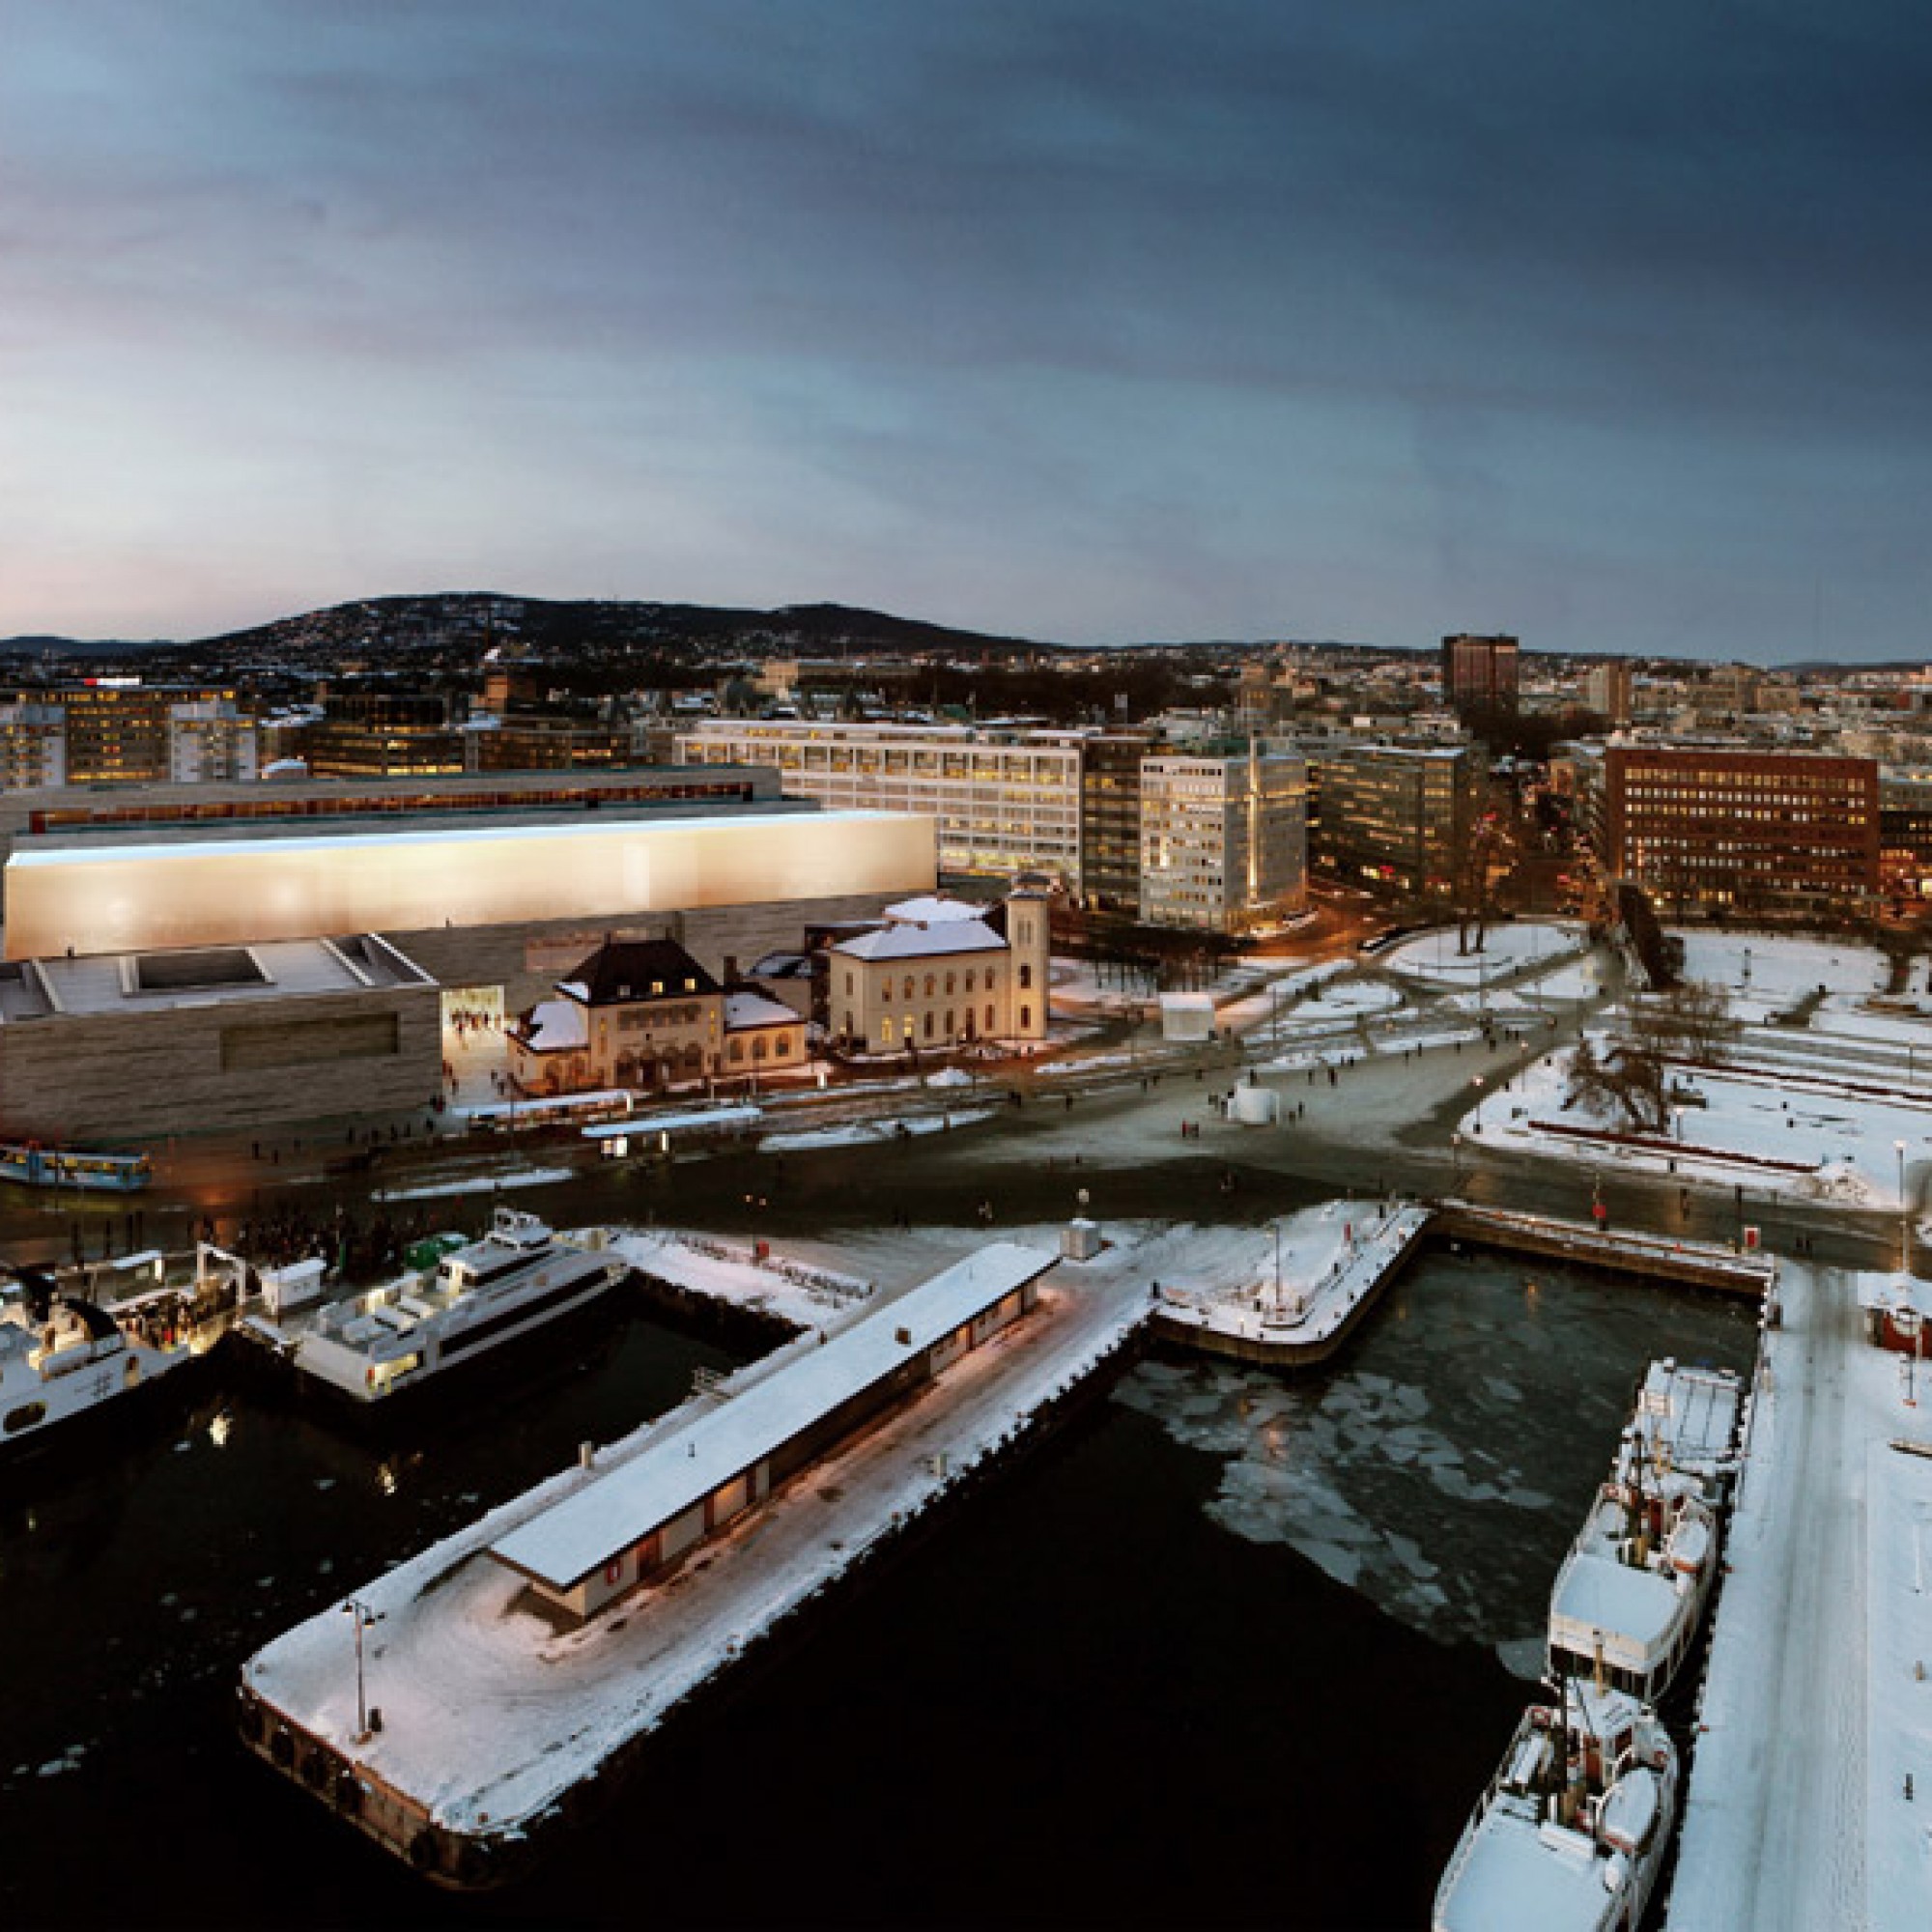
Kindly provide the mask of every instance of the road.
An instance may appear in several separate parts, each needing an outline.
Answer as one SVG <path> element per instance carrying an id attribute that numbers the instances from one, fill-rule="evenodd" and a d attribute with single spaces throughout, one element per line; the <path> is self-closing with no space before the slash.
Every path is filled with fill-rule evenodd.
<path id="1" fill-rule="evenodd" d="M 325 1227 L 338 1214 L 476 1227 L 488 1216 L 488 1191 L 384 1210 L 371 1204 L 375 1186 L 445 1184 L 517 1167 L 570 1168 L 573 1179 L 530 1191 L 529 1203 L 558 1222 L 696 1218 L 722 1229 L 781 1234 L 900 1213 L 915 1221 L 969 1222 L 988 1201 L 999 1223 L 1073 1211 L 1076 1188 L 1088 1188 L 1094 1212 L 1245 1219 L 1331 1193 L 1459 1193 L 1481 1203 L 1520 1206 L 1531 1198 L 1553 1213 L 1584 1217 L 1601 1197 L 1612 1225 L 1728 1242 L 1755 1225 L 1769 1247 L 1847 1265 L 1886 1265 L 1896 1250 L 1896 1217 L 1806 1208 L 1731 1188 L 1682 1187 L 1664 1179 L 1589 1170 L 1452 1138 L 1481 1081 L 1504 1081 L 1530 1057 L 1561 1044 L 1618 992 L 1614 974 L 1594 1006 L 1562 1010 L 1517 1044 L 1383 1052 L 1336 1072 L 1265 1076 L 1301 1117 L 1279 1128 L 1226 1123 L 1206 1103 L 1272 1055 L 1264 1012 L 1241 1041 L 1177 1047 L 1118 1023 L 1082 1048 L 1091 1069 L 1054 1074 L 1042 1063 L 1009 1065 L 973 1091 L 840 1087 L 783 1105 L 798 1125 L 920 1111 L 954 1113 L 994 1105 L 998 1117 L 967 1134 L 939 1134 L 902 1146 L 684 1160 L 668 1171 L 599 1161 L 576 1134 L 424 1140 L 432 1116 L 376 1125 L 382 1160 L 374 1175 L 328 1175 L 370 1125 L 334 1120 L 273 1140 L 213 1134 L 156 1150 L 157 1185 L 140 1197 L 67 1197 L 0 1189 L 0 1245 L 15 1260 L 42 1261 L 188 1245 L 199 1231 L 232 1240 L 241 1222 L 292 1213 Z"/>

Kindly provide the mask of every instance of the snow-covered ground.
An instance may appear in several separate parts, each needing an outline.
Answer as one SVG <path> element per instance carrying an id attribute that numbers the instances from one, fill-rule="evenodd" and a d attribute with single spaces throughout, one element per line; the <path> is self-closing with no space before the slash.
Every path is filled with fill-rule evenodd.
<path id="1" fill-rule="evenodd" d="M 1392 971 L 1420 979 L 1465 984 L 1515 973 L 1547 959 L 1552 966 L 1584 944 L 1580 929 L 1569 923 L 1519 922 L 1490 927 L 1480 952 L 1459 952 L 1457 929 L 1452 924 L 1414 936 L 1376 957 L 1376 963 Z"/>
<path id="2" fill-rule="evenodd" d="M 371 1194 L 372 1201 L 387 1203 L 478 1194 L 549 1185 L 575 1179 L 576 1170 L 566 1167 L 515 1166 L 480 1175 L 471 1174 L 463 1178 L 379 1189 Z"/>
<path id="3" fill-rule="evenodd" d="M 761 1151 L 779 1153 L 877 1144 L 956 1130 L 980 1124 L 994 1117 L 995 1108 L 980 1108 L 842 1123 L 766 1134 L 760 1144 Z"/>
<path id="4" fill-rule="evenodd" d="M 1877 950 L 1849 941 L 1814 939 L 1748 931 L 1714 931 L 1703 928 L 1670 928 L 1685 947 L 1684 978 L 1720 984 L 1744 1003 L 1777 1009 L 1818 991 L 1844 994 L 1882 991 L 1887 981 L 1886 959 Z"/>
<path id="5" fill-rule="evenodd" d="M 1754 1400 L 1746 1470 L 1732 1522 L 1667 1922 L 1674 1932 L 1735 1926 L 1764 1932 L 1828 1932 L 1828 1928 L 1920 1932 L 1932 1918 L 1932 1461 L 1893 1445 L 1932 1442 L 1923 1377 L 1909 1405 L 1902 1359 L 1864 1342 L 1858 1312 L 1859 1276 L 1785 1264 L 1781 1325 L 1769 1329 Z"/>
<path id="6" fill-rule="evenodd" d="M 669 1230 L 631 1231 L 614 1235 L 608 1246 L 642 1272 L 693 1293 L 779 1318 L 802 1329 L 825 1324 L 832 1313 L 870 1298 L 876 1293 L 874 1280 L 792 1255 L 759 1257 L 754 1247 Z"/>
<path id="7" fill-rule="evenodd" d="M 1535 1062 L 1503 1086 L 1470 1089 L 1481 1097 L 1460 1124 L 1462 1133 L 1482 1145 L 1511 1147 L 1599 1168 L 1611 1164 L 1709 1184 L 1746 1184 L 1752 1190 L 1878 1208 L 1900 1208 L 1901 1141 L 1906 1201 L 1918 1197 L 1932 1154 L 1932 1103 L 1915 1096 L 1859 1093 L 1823 1075 L 1755 1075 L 1742 1069 L 1674 1068 L 1673 1083 L 1696 1097 L 1678 1108 L 1672 1127 L 1641 1146 L 1550 1131 L 1550 1125 L 1623 1130 L 1623 1124 L 1563 1108 L 1571 1054 L 1566 1050 Z"/>
<path id="8" fill-rule="evenodd" d="M 647 1730 L 757 1636 L 984 1459 L 1146 1318 L 1152 1284 L 1163 1279 L 1208 1290 L 1247 1272 L 1253 1230 L 1162 1226 L 1108 1227 L 1109 1245 L 1093 1263 L 1061 1264 L 1043 1283 L 1040 1309 L 954 1365 L 930 1393 L 824 1461 L 775 1503 L 751 1512 L 672 1579 L 578 1630 L 560 1632 L 524 1606 L 522 1580 L 483 1552 L 514 1526 L 593 1478 L 574 1467 L 358 1590 L 355 1600 L 376 1617 L 367 1645 L 368 1696 L 384 1714 L 382 1732 L 356 1740 L 356 1676 L 342 1616 L 333 1607 L 282 1635 L 247 1662 L 243 1679 L 278 1709 L 458 1830 L 514 1831 L 537 1816 L 627 1740 Z M 980 1246 L 968 1233 L 893 1234 L 887 1248 L 902 1269 L 915 1256 L 928 1274 Z M 598 1473 L 676 1425 L 669 1417 L 599 1456 Z M 841 1253 L 842 1272 L 869 1278 L 867 1240 Z M 725 1285 L 743 1263 L 726 1254 L 710 1279 Z M 1030 1238 L 1050 1253 L 1059 1232 L 1047 1227 Z M 770 1356 L 739 1376 L 772 1374 Z"/>

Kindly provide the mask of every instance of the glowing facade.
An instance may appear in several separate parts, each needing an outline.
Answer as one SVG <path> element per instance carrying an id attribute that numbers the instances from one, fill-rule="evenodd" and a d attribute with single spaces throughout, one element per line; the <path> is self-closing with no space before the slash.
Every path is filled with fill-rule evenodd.
<path id="1" fill-rule="evenodd" d="M 515 926 L 932 889 L 937 875 L 933 821 L 910 814 L 829 811 L 676 818 L 656 822 L 621 819 L 424 829 L 398 826 L 372 833 L 116 842 L 52 839 L 14 851 L 6 866 L 5 955 L 9 960 L 216 945 L 358 932 Z"/>

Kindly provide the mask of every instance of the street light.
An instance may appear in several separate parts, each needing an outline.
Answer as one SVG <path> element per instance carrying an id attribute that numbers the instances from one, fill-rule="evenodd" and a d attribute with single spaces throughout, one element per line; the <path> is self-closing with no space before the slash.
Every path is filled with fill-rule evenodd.
<path id="1" fill-rule="evenodd" d="M 356 1679 L 356 1728 L 355 1743 L 363 1744 L 370 1735 L 365 1693 L 364 1631 L 382 1619 L 384 1613 L 371 1611 L 353 1597 L 341 1605 L 343 1613 L 352 1617 Z"/>
<path id="2" fill-rule="evenodd" d="M 1899 1271 L 1905 1273 L 1909 1265 L 1909 1206 L 1906 1194 L 1905 1164 L 1906 1141 L 1901 1137 L 1893 1142 L 1897 1160 L 1900 1225 L 1899 1259 Z"/>

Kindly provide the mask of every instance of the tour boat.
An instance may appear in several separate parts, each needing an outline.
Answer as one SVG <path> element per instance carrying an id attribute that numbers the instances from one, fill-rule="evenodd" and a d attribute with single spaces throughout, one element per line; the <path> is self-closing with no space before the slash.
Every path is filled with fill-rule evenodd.
<path id="1" fill-rule="evenodd" d="M 1674 1823 L 1679 1773 L 1675 1747 L 1653 1713 L 1624 1692 L 1567 1681 L 1556 1703 L 1528 1710 L 1461 1838 L 1437 1889 L 1431 1923 L 1436 1932 L 1634 1932 L 1653 1889 Z"/>
<path id="2" fill-rule="evenodd" d="M 390 1284 L 322 1306 L 311 1314 L 254 1327 L 284 1350 L 298 1369 L 358 1401 L 378 1402 L 434 1378 L 585 1306 L 623 1276 L 627 1264 L 610 1254 L 561 1239 L 539 1218 L 513 1208 L 497 1208 L 490 1234 Z"/>
<path id="3" fill-rule="evenodd" d="M 197 1303 L 193 1290 L 163 1288 L 106 1306 L 60 1292 L 51 1276 L 38 1269 L 16 1267 L 17 1285 L 0 1295 L 0 1453 L 44 1441 L 86 1417 L 99 1413 L 178 1368 L 206 1349 L 208 1337 L 196 1322 Z"/>

